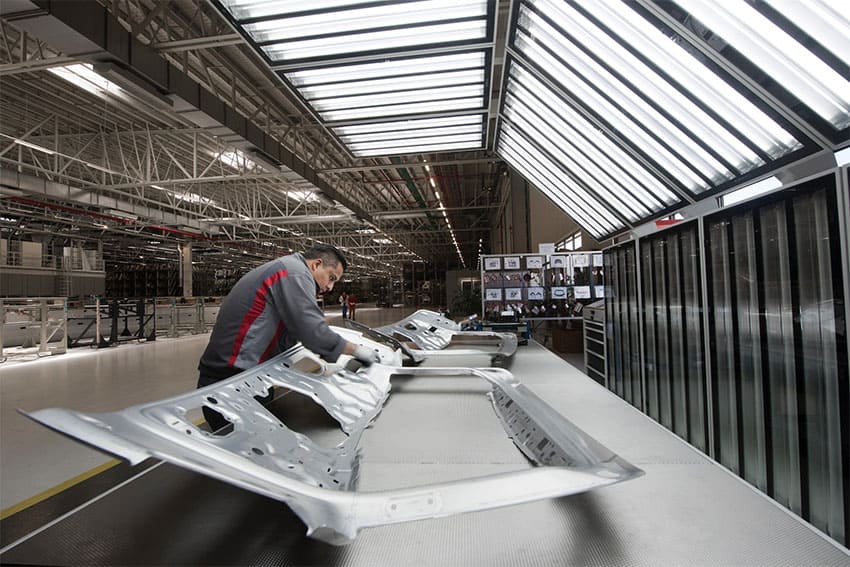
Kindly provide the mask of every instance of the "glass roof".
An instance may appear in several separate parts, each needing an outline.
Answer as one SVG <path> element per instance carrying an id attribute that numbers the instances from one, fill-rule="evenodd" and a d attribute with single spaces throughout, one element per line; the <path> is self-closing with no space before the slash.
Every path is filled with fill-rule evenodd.
<path id="1" fill-rule="evenodd" d="M 832 137 L 850 124 L 850 84 L 845 73 L 850 32 L 847 15 L 830 2 L 813 0 L 811 12 L 806 3 L 775 0 L 754 5 L 746 1 L 641 3 L 601 0 L 590 2 L 562 2 L 554 0 L 520 0 L 513 8 L 496 150 L 517 170 L 577 220 L 576 207 L 584 207 L 584 227 L 597 238 L 605 238 L 720 190 L 818 148 L 806 110 L 830 126 Z M 781 93 L 771 96 L 763 75 L 771 75 L 799 104 L 778 108 Z M 721 49 L 712 32 L 747 56 L 750 68 Z M 815 50 L 803 28 L 822 40 Z M 704 26 L 694 33 L 696 20 Z"/>
<path id="2" fill-rule="evenodd" d="M 404 2 L 321 1 L 308 4 L 287 0 L 222 0 L 221 4 L 248 39 L 284 81 L 288 82 L 355 157 L 484 148 L 486 122 L 481 115 L 488 110 L 495 1 L 489 0 L 424 0 Z M 436 122 L 421 122 L 440 117 L 467 118 L 461 131 L 450 121 L 445 129 Z M 366 128 L 353 137 L 346 128 L 377 123 L 376 134 Z M 386 120 L 392 125 L 379 125 Z"/>

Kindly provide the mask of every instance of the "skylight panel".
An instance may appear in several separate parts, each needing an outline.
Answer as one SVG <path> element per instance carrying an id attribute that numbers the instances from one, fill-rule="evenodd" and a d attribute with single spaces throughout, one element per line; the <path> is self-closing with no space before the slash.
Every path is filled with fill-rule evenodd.
<path id="1" fill-rule="evenodd" d="M 623 222 L 615 217 L 598 198 L 589 193 L 577 182 L 574 176 L 538 148 L 533 141 L 509 124 L 503 124 L 500 136 L 500 150 L 508 151 L 512 155 L 521 159 L 527 172 L 534 175 L 536 184 L 551 198 L 560 204 L 565 212 L 571 215 L 585 214 L 597 228 L 593 232 L 598 235 L 613 232 L 626 226 Z"/>
<path id="2" fill-rule="evenodd" d="M 305 87 L 300 90 L 301 94 L 308 100 L 345 96 L 360 95 L 379 92 L 390 92 L 407 91 L 432 87 L 442 87 L 472 84 L 483 86 L 485 78 L 485 70 L 477 69 L 438 73 L 434 73 L 361 81 L 354 81 Z"/>
<path id="3" fill-rule="evenodd" d="M 442 143 L 450 144 L 461 143 L 481 144 L 481 131 L 472 133 L 454 135 L 440 134 L 439 136 L 425 137 L 411 137 L 394 140 L 381 140 L 365 142 L 357 142 L 349 143 L 350 149 L 355 152 L 363 150 L 373 150 L 382 148 L 388 150 L 392 150 L 396 147 L 405 147 L 415 145 L 434 145 Z"/>
<path id="4" fill-rule="evenodd" d="M 697 193 L 710 187 L 705 175 L 718 183 L 726 179 L 725 168 L 715 159 L 689 140 L 680 130 L 656 110 L 651 108 L 625 85 L 595 63 L 574 45 L 564 40 L 556 30 L 541 20 L 532 18 L 530 22 L 532 36 L 521 31 L 517 32 L 516 42 L 522 53 L 553 75 L 560 84 L 571 90 L 590 107 L 596 110 L 630 138 L 652 151 L 652 156 L 679 179 L 685 186 Z M 572 67 L 570 68 L 541 46 L 541 41 L 546 41 L 554 52 L 565 58 Z"/>
<path id="5" fill-rule="evenodd" d="M 682 7 L 780 84 L 819 116 L 839 130 L 850 126 L 850 81 L 790 35 L 746 2 L 683 2 L 676 0 Z M 832 8 L 830 3 L 813 1 L 794 6 L 795 2 L 775 3 L 776 10 L 792 18 L 809 9 L 809 3 L 818 8 L 817 16 L 803 17 L 794 23 L 822 26 L 833 31 L 832 39 L 827 39 L 827 48 L 849 65 L 846 31 L 850 28 L 845 10 L 839 10 L 837 2 Z M 821 38 L 821 26 L 811 30 L 816 37 Z M 835 39 L 838 33 L 844 33 L 843 41 Z"/>
<path id="6" fill-rule="evenodd" d="M 323 118 L 331 122 L 393 116 L 457 110 L 463 110 L 480 108 L 483 103 L 483 97 L 475 98 L 451 99 L 409 104 L 397 104 L 326 112 L 322 114 Z"/>
<path id="7" fill-rule="evenodd" d="M 321 113 L 325 111 L 358 108 L 394 104 L 406 104 L 460 98 L 483 97 L 483 84 L 477 85 L 466 85 L 454 87 L 448 87 L 381 93 L 357 96 L 348 96 L 319 99 L 311 101 L 314 108 Z"/>
<path id="8" fill-rule="evenodd" d="M 680 133 L 671 128 L 671 134 L 687 139 L 689 133 L 696 139 L 702 140 L 728 162 L 734 165 L 737 169 L 745 171 L 764 163 L 754 151 L 738 140 L 712 117 L 682 93 L 674 88 L 661 76 L 583 16 L 566 4 L 554 3 L 549 0 L 536 0 L 535 4 L 563 30 L 569 30 L 574 40 L 595 55 L 601 57 L 613 72 L 624 78 L 633 88 L 643 93 L 643 99 L 653 102 L 671 114 L 672 118 L 686 127 L 688 131 Z M 605 72 L 577 49 L 573 48 L 573 56 L 584 59 L 589 71 L 595 74 Z M 645 112 L 653 112 L 648 104 L 642 103 L 642 99 L 636 97 Z M 528 13 L 528 19 L 540 18 L 534 14 Z M 717 169 L 726 169 L 720 163 L 714 163 Z M 612 76 L 608 81 L 615 81 Z"/>
<path id="9" fill-rule="evenodd" d="M 371 133 L 342 136 L 339 138 L 346 144 L 369 141 L 398 141 L 404 139 L 432 136 L 437 133 L 442 136 L 450 136 L 464 134 L 476 134 L 480 140 L 481 136 L 481 125 L 480 124 L 473 124 L 445 127 L 437 129 L 412 129 L 398 130 L 389 132 Z"/>
<path id="10" fill-rule="evenodd" d="M 484 145 L 485 122 L 481 116 L 488 111 L 495 1 L 491 0 L 418 0 L 399 2 L 324 0 L 308 3 L 285 0 L 276 3 L 263 0 L 223 0 L 219 3 L 229 12 L 255 49 L 265 56 L 279 76 L 290 85 L 330 131 L 356 155 L 379 155 L 393 152 L 436 151 L 458 149 L 478 149 Z"/>
<path id="11" fill-rule="evenodd" d="M 425 153 L 443 151 L 481 149 L 482 142 L 473 142 L 447 143 L 441 142 L 436 144 L 426 145 L 421 144 L 409 146 L 401 146 L 395 147 L 390 151 L 384 148 L 380 148 L 372 150 L 365 150 L 353 152 L 356 157 L 364 157 L 386 155 L 398 155 L 414 153 Z"/>
<path id="12" fill-rule="evenodd" d="M 584 6 L 624 41 L 669 75 L 695 99 L 701 101 L 728 124 L 733 125 L 735 129 L 755 146 L 772 158 L 776 158 L 801 147 L 800 142 L 749 100 L 716 75 L 681 46 L 631 9 L 624 8 L 616 9 L 621 5 L 608 2 L 596 2 Z M 671 84 L 668 90 L 674 90 Z"/>
<path id="13" fill-rule="evenodd" d="M 337 134 L 342 136 L 373 133 L 388 132 L 411 129 L 415 129 L 436 128 L 475 124 L 482 125 L 482 116 L 478 114 L 409 120 L 374 123 L 360 125 L 342 126 L 333 129 Z"/>
<path id="14" fill-rule="evenodd" d="M 678 202 L 679 198 L 665 186 L 642 165 L 635 160 L 618 145 L 599 131 L 598 127 L 591 123 L 541 82 L 535 78 L 520 65 L 515 62 L 511 64 L 508 92 L 515 93 L 522 102 L 543 112 L 553 127 L 576 140 L 585 140 L 581 150 L 608 171 L 617 172 L 620 183 L 634 195 L 646 203 L 661 202 L 666 206 Z M 541 102 L 536 104 L 538 97 Z M 550 113 L 546 114 L 546 108 Z"/>
<path id="15" fill-rule="evenodd" d="M 291 43 L 292 38 L 300 38 L 340 34 L 349 34 L 381 28 L 388 28 L 406 26 L 418 26 L 446 21 L 476 18 L 483 19 L 486 15 L 486 2 L 479 0 L 427 0 L 418 2 L 388 3 L 375 4 L 344 10 L 324 11 L 307 15 L 280 14 L 284 17 L 247 24 L 243 27 L 258 43 L 269 42 L 284 42 Z M 297 10 L 302 11 L 307 7 L 303 5 Z"/>
<path id="16" fill-rule="evenodd" d="M 385 60 L 370 63 L 308 69 L 288 72 L 284 75 L 293 85 L 300 88 L 322 84 L 406 76 L 419 76 L 423 74 L 468 69 L 484 68 L 486 59 L 484 51 L 475 51 L 464 53 L 457 53 L 448 55 Z"/>

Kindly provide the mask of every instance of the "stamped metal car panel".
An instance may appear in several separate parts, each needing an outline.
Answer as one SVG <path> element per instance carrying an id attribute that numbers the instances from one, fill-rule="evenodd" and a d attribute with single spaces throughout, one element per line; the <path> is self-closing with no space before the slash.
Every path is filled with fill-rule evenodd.
<path id="1" fill-rule="evenodd" d="M 427 310 L 418 310 L 409 316 L 395 323 L 374 329 L 383 334 L 402 341 L 408 341 L 418 348 L 420 357 L 451 364 L 453 358 L 484 354 L 489 356 L 493 365 L 501 366 L 514 355 L 518 344 L 517 335 L 510 333 L 499 333 L 483 331 L 462 331 L 459 324 L 435 312 Z M 405 345 L 412 350 L 416 350 L 410 345 Z"/>
<path id="2" fill-rule="evenodd" d="M 88 414 L 65 409 L 46 409 L 24 414 L 42 424 L 136 464 L 151 456 L 284 502 L 306 523 L 308 535 L 337 545 L 351 542 L 361 528 L 451 515 L 572 494 L 630 479 L 644 474 L 574 426 L 503 369 L 434 368 L 402 367 L 400 353 L 348 329 L 335 329 L 352 341 L 375 348 L 383 363 L 351 370 L 342 365 L 351 363 L 350 357 L 341 357 L 340 364 L 326 364 L 300 346 L 250 370 L 229 379 L 183 395 L 110 413 Z M 485 379 L 492 387 L 488 395 L 508 435 L 537 468 L 402 489 L 365 492 L 356 491 L 360 453 L 357 446 L 363 432 L 378 417 L 390 392 L 390 378 L 397 374 L 420 376 L 467 376 Z M 268 394 L 271 387 L 281 387 L 303 394 L 325 409 L 348 436 L 334 448 L 321 447 L 302 434 L 292 430 L 254 398 Z M 206 405 L 220 412 L 233 426 L 226 435 L 217 435 L 195 426 L 189 418 L 190 410 Z"/>

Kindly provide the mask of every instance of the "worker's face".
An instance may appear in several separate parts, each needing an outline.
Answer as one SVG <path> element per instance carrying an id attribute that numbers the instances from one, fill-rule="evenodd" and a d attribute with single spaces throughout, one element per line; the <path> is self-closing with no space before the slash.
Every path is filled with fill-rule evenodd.
<path id="1" fill-rule="evenodd" d="M 314 261 L 311 269 L 313 276 L 319 287 L 321 293 L 326 293 L 331 291 L 335 283 L 342 277 L 343 271 L 342 263 L 338 263 L 333 267 L 320 258 Z"/>

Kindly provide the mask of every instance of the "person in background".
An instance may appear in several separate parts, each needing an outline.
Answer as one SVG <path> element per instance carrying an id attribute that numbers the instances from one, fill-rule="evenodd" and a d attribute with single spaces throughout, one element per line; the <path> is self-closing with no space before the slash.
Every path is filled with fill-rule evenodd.
<path id="1" fill-rule="evenodd" d="M 352 293 L 348 295 L 349 318 L 352 320 L 356 320 L 356 311 L 357 303 L 356 296 Z"/>
<path id="2" fill-rule="evenodd" d="M 348 306 L 348 295 L 344 292 L 342 292 L 339 298 L 339 302 L 341 306 L 342 318 L 345 319 L 347 318 Z"/>
<path id="3" fill-rule="evenodd" d="M 200 360 L 198 387 L 201 388 L 243 372 L 290 348 L 300 341 L 305 347 L 329 362 L 335 362 L 341 354 L 351 355 L 362 363 L 368 365 L 379 361 L 378 353 L 368 347 L 351 343 L 330 329 L 317 302 L 317 294 L 329 293 L 342 276 L 347 264 L 345 257 L 337 248 L 327 245 L 317 245 L 302 253 L 297 253 L 275 259 L 248 272 L 235 285 L 223 301 L 207 346 Z M 203 412 L 211 428 L 214 432 L 228 424 L 221 414 L 205 406 Z"/>

